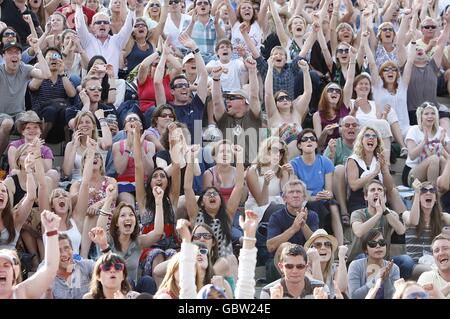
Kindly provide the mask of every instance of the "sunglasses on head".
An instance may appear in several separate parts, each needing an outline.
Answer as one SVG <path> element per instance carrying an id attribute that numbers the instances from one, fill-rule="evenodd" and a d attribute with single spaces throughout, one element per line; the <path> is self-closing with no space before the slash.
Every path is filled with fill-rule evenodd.
<path id="1" fill-rule="evenodd" d="M 100 265 L 100 270 L 104 272 L 110 271 L 110 270 L 114 268 L 117 271 L 123 271 L 125 267 L 124 263 L 118 263 L 120 262 L 113 263 L 109 262 Z"/>
<path id="2" fill-rule="evenodd" d="M 426 187 L 422 187 L 420 190 L 421 194 L 424 194 L 430 192 L 428 193 L 435 194 L 437 190 L 436 189 L 435 187 L 428 188 Z"/>
<path id="3" fill-rule="evenodd" d="M 423 291 L 416 291 L 418 292 L 413 292 L 407 295 L 406 298 L 407 299 L 429 299 L 429 294 L 427 292 Z"/>
<path id="4" fill-rule="evenodd" d="M 324 246 L 327 248 L 332 248 L 332 243 L 328 241 L 324 242 L 314 242 L 312 245 L 313 247 L 317 249 L 321 249 L 323 245 Z"/>
<path id="5" fill-rule="evenodd" d="M 156 3 L 152 3 L 148 6 L 151 7 L 155 7 L 159 8 L 160 6 L 160 4 Z"/>
<path id="6" fill-rule="evenodd" d="M 107 20 L 98 20 L 93 23 L 96 25 L 108 25 L 111 23 Z"/>
<path id="7" fill-rule="evenodd" d="M 316 142 L 317 140 L 318 139 L 314 136 L 304 136 L 301 138 L 301 142 L 305 142 L 309 141 Z"/>
<path id="8" fill-rule="evenodd" d="M 397 68 L 395 67 L 390 66 L 388 67 L 383 68 L 383 72 L 387 72 L 391 71 L 396 72 L 397 70 Z"/>
<path id="9" fill-rule="evenodd" d="M 388 32 L 388 31 L 392 32 L 395 30 L 393 28 L 389 28 L 386 27 L 381 29 L 383 32 Z"/>
<path id="10" fill-rule="evenodd" d="M 289 101 L 291 101 L 291 98 L 287 95 L 283 95 L 278 97 L 277 96 L 276 102 Z"/>
<path id="11" fill-rule="evenodd" d="M 170 2 L 169 0 L 169 5 L 176 4 L 180 3 L 180 0 L 171 0 Z"/>
<path id="12" fill-rule="evenodd" d="M 336 93 L 341 94 L 341 90 L 340 88 L 330 87 L 327 89 L 327 93 L 331 93 L 329 94 Z"/>
<path id="13" fill-rule="evenodd" d="M 427 26 L 423 26 L 421 27 L 428 30 L 431 29 L 435 29 L 438 27 L 434 25 L 428 25 Z"/>
<path id="14" fill-rule="evenodd" d="M 160 114 L 159 117 L 164 118 L 172 118 L 173 120 L 174 116 L 173 114 L 163 113 L 165 114 Z"/>
<path id="15" fill-rule="evenodd" d="M 376 248 L 378 244 L 381 248 L 382 247 L 386 246 L 387 243 L 386 242 L 384 239 L 381 239 L 377 241 L 373 240 L 368 241 L 367 244 L 370 248 Z"/>
<path id="16" fill-rule="evenodd" d="M 302 270 L 306 268 L 306 265 L 304 264 L 284 264 L 284 267 L 287 269 L 292 270 L 294 267 L 298 269 L 298 270 Z"/>
<path id="17" fill-rule="evenodd" d="M 345 54 L 343 53 L 349 53 L 349 49 L 347 48 L 345 49 L 337 49 L 337 53 Z"/>
<path id="18" fill-rule="evenodd" d="M 200 240 L 202 238 L 206 240 L 209 240 L 213 238 L 213 235 L 211 233 L 205 232 L 207 233 L 197 233 L 193 235 L 193 239 L 196 240 Z"/>
<path id="19" fill-rule="evenodd" d="M 97 91 L 101 92 L 102 91 L 102 87 L 100 86 L 93 86 L 86 88 L 90 91 Z"/>
<path id="20" fill-rule="evenodd" d="M 190 84 L 189 86 L 189 83 L 177 83 L 179 84 L 174 84 L 173 87 L 174 89 L 183 88 L 189 88 Z"/>
<path id="21" fill-rule="evenodd" d="M 366 133 L 364 135 L 365 138 L 370 139 L 377 139 L 378 136 L 376 134 Z"/>
<path id="22" fill-rule="evenodd" d="M 16 33 L 11 31 L 7 31 L 9 32 L 6 32 L 2 35 L 5 37 L 16 37 Z"/>

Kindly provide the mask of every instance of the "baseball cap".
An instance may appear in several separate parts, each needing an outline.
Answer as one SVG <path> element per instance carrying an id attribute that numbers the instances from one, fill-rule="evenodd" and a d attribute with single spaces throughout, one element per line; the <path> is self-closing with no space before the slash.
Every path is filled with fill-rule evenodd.
<path id="1" fill-rule="evenodd" d="M 21 45 L 19 45 L 21 44 L 15 41 L 11 41 L 13 42 L 8 42 L 4 45 L 3 49 L 3 53 L 4 52 L 9 49 L 14 47 L 19 49 L 22 53 L 23 49 Z"/>
<path id="2" fill-rule="evenodd" d="M 237 90 L 233 91 L 224 94 L 224 97 L 231 96 L 241 96 L 245 99 L 247 104 L 249 104 L 249 99 L 246 91 L 242 89 Z"/>
<path id="3" fill-rule="evenodd" d="M 190 53 L 184 57 L 182 62 L 182 66 L 183 65 L 189 61 L 189 60 L 194 59 L 195 59 L 195 55 L 192 53 Z"/>

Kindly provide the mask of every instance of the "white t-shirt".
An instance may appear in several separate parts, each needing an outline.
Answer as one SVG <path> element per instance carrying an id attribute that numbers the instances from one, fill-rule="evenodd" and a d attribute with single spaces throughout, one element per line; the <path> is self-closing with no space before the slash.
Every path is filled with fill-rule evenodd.
<path id="1" fill-rule="evenodd" d="M 255 45 L 256 49 L 259 51 L 262 44 L 262 38 L 263 32 L 258 23 L 258 22 L 255 21 L 250 27 L 249 36 Z M 238 20 L 233 26 L 231 32 L 232 30 L 231 40 L 234 50 L 236 50 L 238 44 L 242 44 L 248 51 L 248 48 L 244 39 L 243 38 L 242 34 L 239 29 L 240 23 Z"/>
<path id="2" fill-rule="evenodd" d="M 409 140 L 413 140 L 416 144 L 417 145 L 421 143 L 424 138 L 424 133 L 420 130 L 418 125 L 415 125 L 410 127 L 407 134 L 405 140 L 405 144 Z M 416 158 L 414 160 L 410 159 L 410 156 L 408 155 L 407 159 L 405 164 L 411 168 L 413 168 L 420 163 L 419 162 L 420 155 Z M 428 138 L 429 141 L 438 140 L 439 140 L 442 130 L 441 126 L 439 128 L 435 135 L 433 136 Z M 450 140 L 450 139 L 447 134 L 446 139 L 447 144 Z"/>
<path id="3" fill-rule="evenodd" d="M 220 66 L 224 69 L 228 69 L 227 73 L 223 72 L 222 71 L 221 80 L 222 91 L 235 91 L 241 89 L 241 84 L 240 79 L 242 75 L 246 70 L 244 63 L 241 59 L 234 59 L 227 63 L 222 63 L 218 60 L 210 61 L 207 65 L 207 67 L 215 67 Z"/>
<path id="4" fill-rule="evenodd" d="M 176 26 L 171 18 L 170 13 L 167 18 L 163 32 L 167 37 L 172 45 L 178 48 L 184 48 L 184 46 L 179 42 L 178 38 L 181 33 L 187 28 L 191 20 L 191 16 L 186 14 L 182 14 L 181 17 L 180 23 L 178 27 Z"/>

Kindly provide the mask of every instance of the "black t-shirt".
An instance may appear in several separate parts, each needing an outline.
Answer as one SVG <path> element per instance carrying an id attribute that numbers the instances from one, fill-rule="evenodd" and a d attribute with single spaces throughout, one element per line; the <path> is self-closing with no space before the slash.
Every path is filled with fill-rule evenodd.
<path id="1" fill-rule="evenodd" d="M 30 14 L 35 28 L 39 27 L 39 21 L 37 15 L 33 12 L 27 7 L 24 12 L 20 12 L 19 8 L 15 4 L 12 0 L 4 0 L 1 4 L 1 20 L 9 27 L 14 28 L 17 32 L 20 38 L 20 42 L 23 47 L 28 46 L 27 42 L 27 38 L 31 33 L 30 28 L 23 18 L 23 15 Z"/>
<path id="2" fill-rule="evenodd" d="M 83 107 L 81 103 L 77 104 L 77 105 L 69 107 L 65 110 L 65 114 L 66 124 L 67 126 L 71 119 L 75 118 L 78 112 L 82 110 L 82 106 Z M 105 118 L 110 114 L 114 114 L 117 118 L 118 117 L 115 108 L 110 106 L 106 104 L 99 103 L 98 105 L 98 109 L 103 109 Z M 100 123 L 96 117 L 96 120 L 97 127 L 101 132 L 101 128 Z"/>

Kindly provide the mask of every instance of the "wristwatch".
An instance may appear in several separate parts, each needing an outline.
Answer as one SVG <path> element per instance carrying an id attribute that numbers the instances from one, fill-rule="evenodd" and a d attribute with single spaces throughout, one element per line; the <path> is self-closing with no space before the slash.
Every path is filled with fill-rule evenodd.
<path id="1" fill-rule="evenodd" d="M 68 76 L 67 72 L 65 72 L 61 74 L 61 77 L 68 77 Z"/>
<path id="2" fill-rule="evenodd" d="M 389 214 L 390 212 L 387 208 L 385 211 L 384 209 L 383 215 L 385 216 Z"/>

